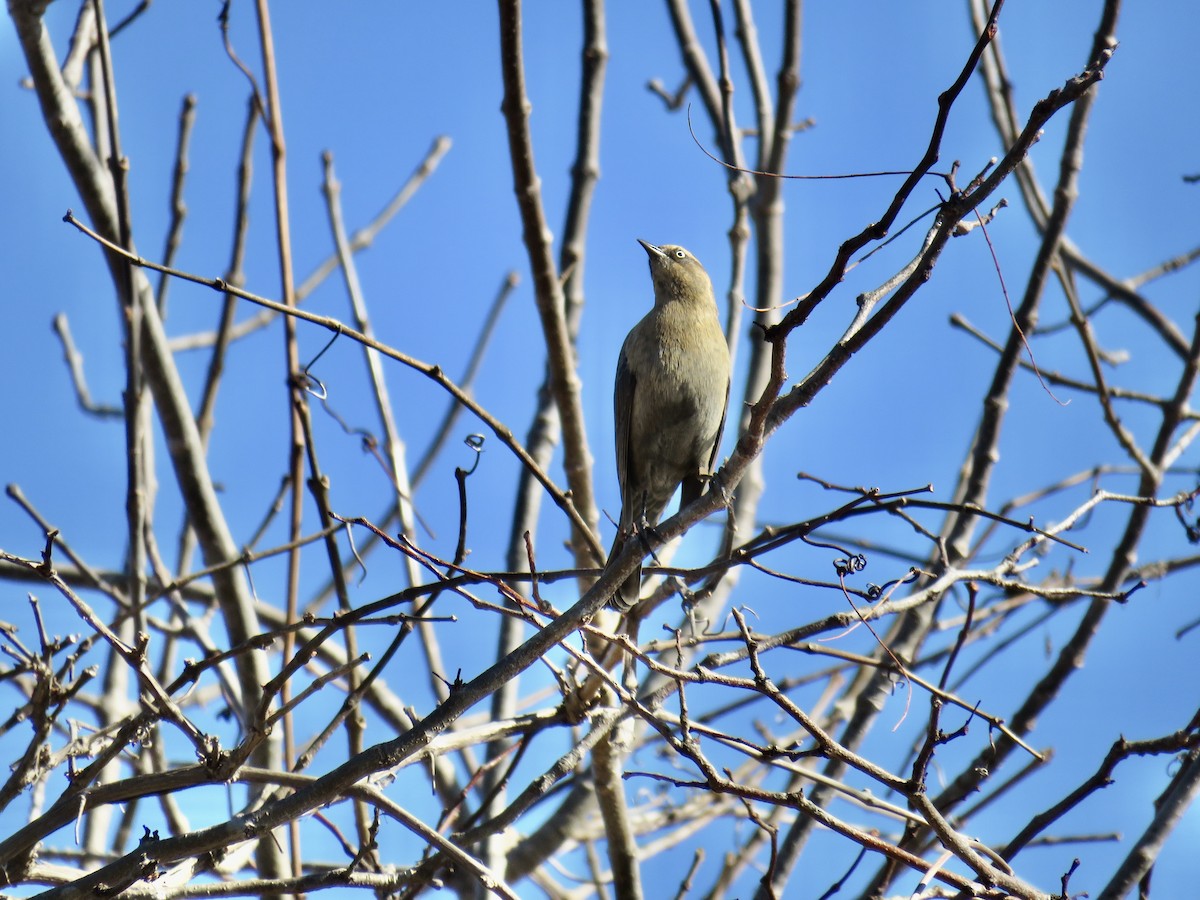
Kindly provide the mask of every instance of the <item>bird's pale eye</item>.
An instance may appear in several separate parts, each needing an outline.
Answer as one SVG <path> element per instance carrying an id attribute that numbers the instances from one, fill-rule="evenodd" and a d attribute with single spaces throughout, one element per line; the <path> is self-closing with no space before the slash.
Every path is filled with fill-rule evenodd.
<path id="1" fill-rule="evenodd" d="M 676 258 L 683 260 L 682 259 L 686 258 L 686 254 L 684 250 L 680 249 L 676 249 L 675 254 Z"/>

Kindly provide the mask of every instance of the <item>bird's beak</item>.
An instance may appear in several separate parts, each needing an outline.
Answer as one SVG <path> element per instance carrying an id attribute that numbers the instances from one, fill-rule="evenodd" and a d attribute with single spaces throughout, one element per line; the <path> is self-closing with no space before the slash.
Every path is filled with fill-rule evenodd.
<path id="1" fill-rule="evenodd" d="M 651 259 L 658 258 L 662 259 L 666 256 L 660 248 L 641 239 L 637 239 L 639 244 L 643 247 Z"/>

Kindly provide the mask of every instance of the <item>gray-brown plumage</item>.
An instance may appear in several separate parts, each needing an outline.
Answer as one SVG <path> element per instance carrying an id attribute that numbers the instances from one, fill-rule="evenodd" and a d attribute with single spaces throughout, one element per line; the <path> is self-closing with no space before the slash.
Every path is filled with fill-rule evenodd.
<path id="1" fill-rule="evenodd" d="M 639 240 L 648 255 L 654 290 L 654 307 L 627 335 L 619 355 L 614 396 L 617 471 L 622 503 L 617 535 L 608 558 L 614 559 L 642 524 L 656 525 L 676 488 L 682 485 L 681 508 L 700 497 L 715 464 L 726 412 L 730 381 L 730 357 L 718 316 L 711 280 L 698 260 L 684 248 L 673 245 L 655 246 Z M 628 611 L 639 599 L 641 572 L 640 566 L 620 587 L 609 603 L 619 611 Z"/>

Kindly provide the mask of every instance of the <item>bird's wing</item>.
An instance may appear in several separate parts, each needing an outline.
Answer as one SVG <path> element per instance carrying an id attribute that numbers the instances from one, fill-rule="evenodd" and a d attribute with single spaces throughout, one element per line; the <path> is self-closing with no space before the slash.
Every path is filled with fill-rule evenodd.
<path id="1" fill-rule="evenodd" d="M 727 416 L 729 398 L 731 386 L 731 379 L 727 381 L 724 405 L 722 410 L 721 417 L 709 458 L 707 475 L 711 476 L 716 473 L 716 463 L 721 443 L 722 436 Z"/>
<path id="2" fill-rule="evenodd" d="M 631 434 L 636 377 L 629 365 L 624 346 L 619 356 L 614 389 L 614 411 L 616 458 L 618 483 L 621 487 L 622 519 L 626 515 L 632 515 L 632 509 L 625 509 L 630 505 L 625 495 L 629 477 L 632 473 L 631 456 L 632 451 Z"/>

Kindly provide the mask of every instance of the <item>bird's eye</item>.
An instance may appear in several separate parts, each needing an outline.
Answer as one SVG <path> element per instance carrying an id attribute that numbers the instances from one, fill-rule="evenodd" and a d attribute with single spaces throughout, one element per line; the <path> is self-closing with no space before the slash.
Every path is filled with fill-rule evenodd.
<path id="1" fill-rule="evenodd" d="M 678 249 L 674 252 L 677 259 L 684 259 L 686 256 L 686 252 L 682 249 Z"/>

